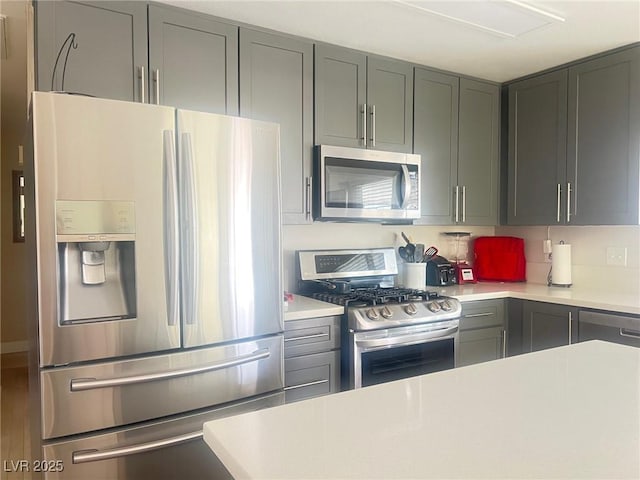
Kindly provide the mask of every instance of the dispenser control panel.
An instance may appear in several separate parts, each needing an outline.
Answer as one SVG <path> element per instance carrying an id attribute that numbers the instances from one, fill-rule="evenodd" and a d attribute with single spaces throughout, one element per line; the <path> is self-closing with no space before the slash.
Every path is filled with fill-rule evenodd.
<path id="1" fill-rule="evenodd" d="M 56 205 L 56 235 L 80 235 L 85 236 L 84 241 L 100 241 L 109 240 L 108 234 L 135 234 L 135 213 L 134 202 L 112 201 L 77 201 L 57 200 Z M 85 237 L 90 235 L 92 238 Z"/>

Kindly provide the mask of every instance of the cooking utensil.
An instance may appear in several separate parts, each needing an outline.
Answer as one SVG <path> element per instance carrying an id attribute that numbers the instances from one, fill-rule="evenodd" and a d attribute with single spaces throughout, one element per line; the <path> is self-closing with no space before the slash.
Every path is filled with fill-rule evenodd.
<path id="1" fill-rule="evenodd" d="M 411 260 L 406 248 L 407 247 L 402 246 L 398 248 L 398 251 L 401 258 L 406 262 L 410 262 L 413 260 Z"/>
<path id="2" fill-rule="evenodd" d="M 416 247 L 413 243 L 409 243 L 404 247 L 409 260 L 406 261 L 412 262 L 416 261 L 415 260 L 415 255 Z"/>
<path id="3" fill-rule="evenodd" d="M 422 261 L 426 262 L 432 257 L 438 253 L 438 249 L 434 246 L 430 246 L 424 253 Z"/>
<path id="4" fill-rule="evenodd" d="M 425 245 L 419 243 L 415 245 L 414 261 L 418 263 L 419 263 L 423 262 L 424 258 L 425 250 Z"/>
<path id="5" fill-rule="evenodd" d="M 401 234 L 403 238 L 406 242 L 407 244 L 411 244 L 413 243 L 411 239 L 403 232 L 401 232 Z"/>

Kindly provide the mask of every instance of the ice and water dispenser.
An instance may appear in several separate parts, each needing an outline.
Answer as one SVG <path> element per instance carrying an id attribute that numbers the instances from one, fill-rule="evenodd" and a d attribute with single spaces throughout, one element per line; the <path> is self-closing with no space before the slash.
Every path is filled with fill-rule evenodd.
<path id="1" fill-rule="evenodd" d="M 135 229 L 134 202 L 108 201 L 67 201 L 57 200 L 56 205 L 56 234 L 58 261 L 58 295 L 59 321 L 61 325 L 136 318 Z"/>

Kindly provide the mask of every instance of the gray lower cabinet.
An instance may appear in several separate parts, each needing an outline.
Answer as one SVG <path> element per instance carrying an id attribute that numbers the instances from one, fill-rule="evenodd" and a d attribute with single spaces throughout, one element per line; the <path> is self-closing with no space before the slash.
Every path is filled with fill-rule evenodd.
<path id="1" fill-rule="evenodd" d="M 375 56 L 331 45 L 315 44 L 315 143 L 411 153 L 412 148 L 413 122 L 413 67 L 407 62 Z"/>
<path id="2" fill-rule="evenodd" d="M 523 348 L 524 352 L 531 352 L 571 344 L 578 341 L 578 309 L 570 306 L 531 301 L 523 301 L 522 306 L 522 326 Z"/>
<path id="3" fill-rule="evenodd" d="M 98 2 L 39 1 L 35 3 L 37 89 L 41 91 L 64 91 L 126 101 L 141 101 L 146 88 L 147 46 L 147 4 L 143 2 L 110 1 Z"/>
<path id="4" fill-rule="evenodd" d="M 638 224 L 640 220 L 639 203 L 640 167 L 640 47 L 636 46 L 580 63 L 573 66 L 513 83 L 509 87 L 508 193 L 507 220 L 510 225 L 589 225 Z"/>
<path id="5" fill-rule="evenodd" d="M 216 21 L 204 15 L 154 4 L 150 4 L 148 13 L 149 17 L 149 68 L 150 72 L 149 97 L 150 103 L 167 105 L 180 108 L 214 113 L 234 115 L 238 114 L 238 26 Z"/>
<path id="6" fill-rule="evenodd" d="M 552 225 L 560 223 L 566 217 L 566 202 L 562 202 L 560 197 L 566 175 L 567 103 L 567 70 L 562 70 L 542 75 L 515 83 L 509 86 L 508 149 L 508 197 L 507 218 L 509 225 Z"/>
<path id="7" fill-rule="evenodd" d="M 340 391 L 340 316 L 320 317 L 285 322 L 285 345 L 284 349 L 285 387 L 285 402 L 291 402 L 336 392 Z"/>
<path id="8" fill-rule="evenodd" d="M 282 216 L 284 224 L 311 223 L 311 173 L 313 138 L 313 44 L 302 40 L 240 27 L 239 53 L 240 89 L 240 115 L 249 118 L 280 123 L 281 167 Z"/>
<path id="9" fill-rule="evenodd" d="M 457 366 L 464 366 L 502 358 L 506 356 L 507 334 L 505 323 L 505 305 L 504 300 L 481 300 L 483 301 L 463 302 L 462 307 L 462 313 L 460 321 L 460 334 Z"/>
<path id="10" fill-rule="evenodd" d="M 420 154 L 422 159 L 422 188 L 421 219 L 415 223 L 428 224 L 442 224 L 495 225 L 498 221 L 499 182 L 499 129 L 500 116 L 499 105 L 500 93 L 497 85 L 439 73 L 415 67 L 414 118 L 414 153 Z"/>
<path id="11" fill-rule="evenodd" d="M 578 334 L 578 341 L 600 340 L 632 346 L 640 348 L 640 316 L 600 311 L 582 309 L 579 311 Z"/>

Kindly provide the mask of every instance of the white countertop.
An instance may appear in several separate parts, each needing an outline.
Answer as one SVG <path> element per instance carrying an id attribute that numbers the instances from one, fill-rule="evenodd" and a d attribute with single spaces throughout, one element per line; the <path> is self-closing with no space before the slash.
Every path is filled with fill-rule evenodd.
<path id="1" fill-rule="evenodd" d="M 506 283 L 480 282 L 479 283 L 448 287 L 437 287 L 427 286 L 426 289 L 457 298 L 462 302 L 469 301 L 502 298 L 514 298 L 561 304 L 578 307 L 612 311 L 630 314 L 640 315 L 640 292 L 633 294 L 608 291 L 604 289 L 590 289 L 574 286 L 567 288 L 528 283 Z M 344 310 L 342 306 L 335 305 L 298 295 L 294 295 L 294 301 L 289 303 L 287 312 L 284 317 L 285 321 L 322 316 L 341 315 Z"/>
<path id="2" fill-rule="evenodd" d="M 236 479 L 290 479 L 511 478 L 640 478 L 640 349 L 599 341 L 591 341 L 335 394 L 205 423 L 204 439 Z"/>

